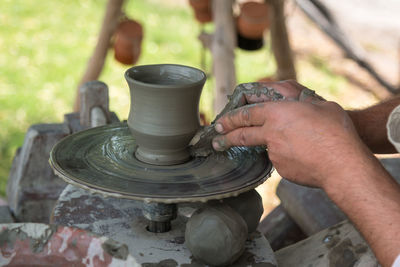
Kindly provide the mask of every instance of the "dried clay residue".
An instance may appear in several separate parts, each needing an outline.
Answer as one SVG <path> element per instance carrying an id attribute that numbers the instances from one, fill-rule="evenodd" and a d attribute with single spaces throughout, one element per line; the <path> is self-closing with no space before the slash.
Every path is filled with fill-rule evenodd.
<path id="1" fill-rule="evenodd" d="M 363 254 L 367 252 L 368 250 L 367 246 L 362 244 L 353 245 L 351 240 L 348 237 L 335 246 L 331 251 L 328 256 L 329 260 L 329 267 L 353 267 Z"/>

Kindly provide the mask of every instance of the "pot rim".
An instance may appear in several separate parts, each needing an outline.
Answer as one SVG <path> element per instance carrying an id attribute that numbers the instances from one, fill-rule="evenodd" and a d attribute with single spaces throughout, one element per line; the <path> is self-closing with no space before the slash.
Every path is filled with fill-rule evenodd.
<path id="1" fill-rule="evenodd" d="M 124 75 L 126 80 L 143 86 L 152 86 L 156 85 L 159 88 L 171 88 L 178 89 L 187 88 L 188 85 L 193 86 L 201 84 L 204 84 L 207 78 L 206 74 L 201 70 L 193 67 L 184 65 L 176 64 L 171 64 L 167 63 L 165 64 L 152 64 L 140 65 L 132 67 L 126 70 Z M 181 68 L 190 69 L 194 71 L 199 73 L 202 77 L 198 80 L 193 82 L 188 83 L 176 84 L 167 84 L 151 83 L 145 82 L 135 79 L 130 76 L 130 73 L 135 70 L 142 68 L 156 67 L 160 67 L 163 66 L 173 66 Z"/>

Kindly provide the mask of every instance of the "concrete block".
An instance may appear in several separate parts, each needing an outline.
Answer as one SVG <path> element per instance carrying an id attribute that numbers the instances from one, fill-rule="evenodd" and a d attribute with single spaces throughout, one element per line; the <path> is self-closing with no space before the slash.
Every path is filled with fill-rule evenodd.
<path id="1" fill-rule="evenodd" d="M 10 210 L 8 206 L 0 206 L 0 224 L 8 223 L 12 223 L 14 222 L 14 218 L 13 220 Z"/>
<path id="2" fill-rule="evenodd" d="M 279 267 L 286 267 L 333 266 L 354 266 L 373 267 L 380 266 L 375 257 L 372 251 L 366 242 L 352 224 L 346 220 L 322 231 L 304 240 L 290 246 L 277 251 L 275 255 L 277 259 Z"/>
<path id="3" fill-rule="evenodd" d="M 272 249 L 275 251 L 295 243 L 306 238 L 306 236 L 295 222 L 289 215 L 281 204 L 272 211 L 262 220 L 258 226 L 257 230 L 261 233 L 266 237 L 270 244 Z"/>
<path id="4" fill-rule="evenodd" d="M 91 81 L 82 85 L 80 89 L 80 124 L 86 129 L 91 127 L 92 120 L 91 115 L 92 117 L 92 108 L 100 108 L 103 112 L 106 118 L 106 122 L 109 123 L 111 119 L 109 109 L 109 105 L 108 86 L 104 83 L 100 81 Z"/>
<path id="5" fill-rule="evenodd" d="M 64 122 L 65 126 L 69 128 L 71 134 L 77 132 L 84 130 L 86 127 L 80 124 L 80 113 L 78 112 L 74 112 L 76 113 L 69 113 L 64 115 Z M 117 115 L 113 112 L 109 112 L 109 116 L 110 120 L 109 123 L 115 123 L 120 121 Z"/>
<path id="6" fill-rule="evenodd" d="M 37 124 L 31 126 L 28 130 L 22 148 L 17 152 L 13 162 L 8 181 L 7 191 L 8 203 L 13 214 L 18 221 L 31 222 L 48 222 L 52 208 L 59 195 L 65 186 L 65 182 L 53 174 L 53 171 L 48 163 L 50 151 L 55 144 L 64 137 L 70 133 L 69 129 L 63 124 Z"/>
<path id="7" fill-rule="evenodd" d="M 282 205 L 286 211 L 307 236 L 314 234 L 326 228 L 334 225 L 347 218 L 343 212 L 330 200 L 323 190 L 304 186 L 300 186 L 285 179 L 282 179 L 277 188 L 277 194 L 281 201 Z"/>
<path id="8" fill-rule="evenodd" d="M 337 223 L 347 218 L 343 212 L 332 202 L 323 190 L 299 185 L 289 182 L 288 180 L 282 179 L 277 189 L 277 196 L 281 199 L 282 205 L 286 211 L 290 216 L 308 236 L 320 231 Z M 385 168 L 400 185 L 400 159 L 397 155 L 396 157 L 387 157 L 379 159 L 382 164 Z"/>

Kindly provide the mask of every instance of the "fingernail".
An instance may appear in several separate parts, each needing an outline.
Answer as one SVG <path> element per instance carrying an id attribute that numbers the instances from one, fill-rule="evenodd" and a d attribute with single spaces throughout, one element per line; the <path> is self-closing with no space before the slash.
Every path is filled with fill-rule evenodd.
<path id="1" fill-rule="evenodd" d="M 219 143 L 216 141 L 212 141 L 212 145 L 214 149 L 214 150 L 219 151 L 220 149 Z"/>
<path id="2" fill-rule="evenodd" d="M 223 128 L 222 124 L 220 123 L 216 123 L 215 128 L 215 129 L 218 133 L 222 133 L 224 129 Z"/>

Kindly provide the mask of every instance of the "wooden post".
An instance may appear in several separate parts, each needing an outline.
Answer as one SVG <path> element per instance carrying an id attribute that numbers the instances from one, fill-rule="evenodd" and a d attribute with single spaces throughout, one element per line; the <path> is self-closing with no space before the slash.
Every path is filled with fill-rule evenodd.
<path id="1" fill-rule="evenodd" d="M 103 125 L 110 121 L 109 102 L 109 91 L 108 87 L 105 83 L 98 81 L 91 81 L 82 85 L 80 89 L 80 123 L 84 128 L 88 128 Z M 99 112 L 100 109 L 104 112 Z"/>
<path id="2" fill-rule="evenodd" d="M 106 10 L 96 46 L 91 57 L 88 62 L 86 70 L 77 88 L 76 98 L 74 105 L 74 111 L 79 111 L 80 105 L 80 99 L 79 88 L 85 83 L 89 81 L 97 80 L 103 68 L 106 57 L 112 36 L 118 24 L 120 18 L 122 14 L 122 7 L 124 0 L 109 0 L 107 5 Z"/>
<path id="3" fill-rule="evenodd" d="M 296 79 L 296 74 L 295 70 L 293 57 L 290 45 L 286 26 L 284 10 L 284 0 L 265 0 L 270 6 L 271 24 L 270 22 L 271 38 L 271 43 L 274 56 L 276 60 L 277 68 L 277 73 L 276 75 L 278 80 Z"/>
<path id="4" fill-rule="evenodd" d="M 236 84 L 236 77 L 234 61 L 235 57 L 234 50 L 236 46 L 236 33 L 234 24 L 234 20 L 232 8 L 233 0 L 214 0 L 212 6 L 215 29 L 211 44 L 211 51 L 213 58 L 213 70 L 215 78 L 214 103 L 214 113 L 217 114 L 221 111 L 227 102 L 227 95 L 232 92 Z"/>

